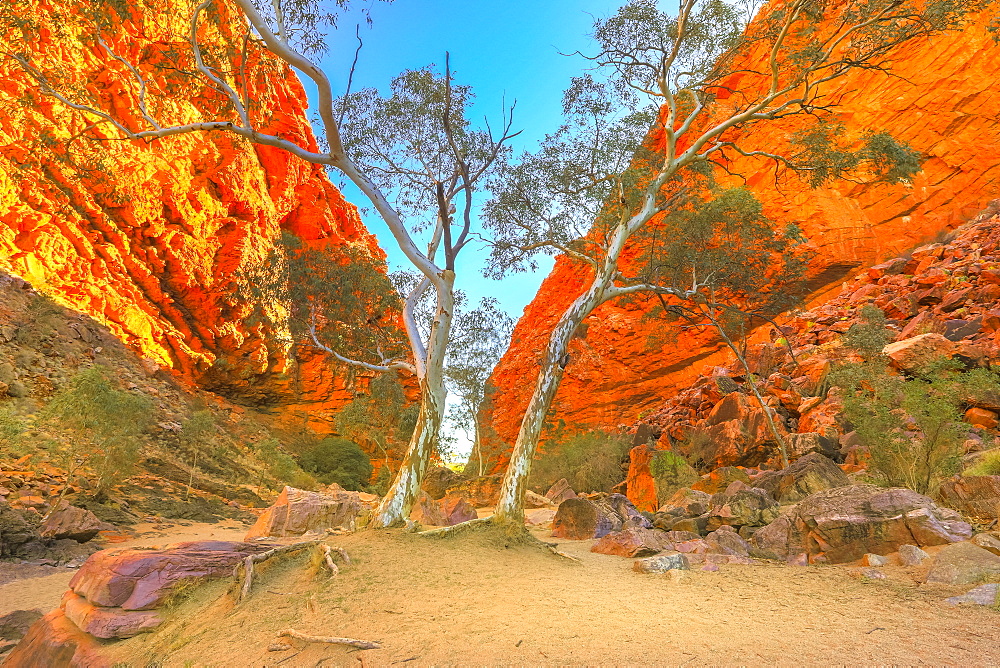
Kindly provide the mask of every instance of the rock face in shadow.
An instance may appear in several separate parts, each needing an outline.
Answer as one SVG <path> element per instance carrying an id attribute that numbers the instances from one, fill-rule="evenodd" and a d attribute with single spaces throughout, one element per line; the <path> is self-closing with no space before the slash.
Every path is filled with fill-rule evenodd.
<path id="1" fill-rule="evenodd" d="M 339 528 L 353 528 L 356 519 L 362 508 L 361 500 L 358 493 L 341 490 L 328 491 L 323 493 L 307 491 L 285 486 L 272 506 L 266 509 L 246 535 L 245 540 L 269 536 L 280 537 L 301 535 L 311 530 L 320 530 Z"/>
<path id="2" fill-rule="evenodd" d="M 944 504 L 961 512 L 966 516 L 986 522 L 1000 519 L 1000 476 L 958 476 L 942 483 L 938 493 L 941 500 Z"/>
<path id="3" fill-rule="evenodd" d="M 827 489 L 850 485 L 850 480 L 840 467 L 826 457 L 817 453 L 811 453 L 799 459 L 787 468 L 780 471 L 765 472 L 755 478 L 753 484 L 767 491 L 780 503 L 789 503 L 798 501 L 814 493 Z"/>
<path id="4" fill-rule="evenodd" d="M 887 489 L 869 485 L 854 485 L 821 491 L 806 498 L 787 512 L 754 534 L 753 543 L 757 548 L 788 561 L 818 563 L 843 563 L 856 560 L 866 553 L 882 555 L 897 551 L 901 545 L 933 546 L 964 541 L 971 537 L 972 529 L 956 511 L 939 507 L 929 498 L 907 489 L 895 488 Z"/>

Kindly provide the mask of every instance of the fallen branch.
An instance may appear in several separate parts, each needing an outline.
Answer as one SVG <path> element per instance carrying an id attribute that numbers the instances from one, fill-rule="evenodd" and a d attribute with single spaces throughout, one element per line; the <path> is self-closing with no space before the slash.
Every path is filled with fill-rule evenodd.
<path id="1" fill-rule="evenodd" d="M 260 553 L 247 556 L 234 570 L 234 577 L 239 581 L 239 570 L 242 565 L 244 571 L 242 585 L 237 600 L 238 603 L 248 596 L 251 588 L 254 574 L 254 565 L 267 560 L 275 556 L 284 555 L 301 550 L 319 543 L 319 541 L 306 541 L 279 547 Z"/>
<path id="2" fill-rule="evenodd" d="M 278 633 L 278 637 L 289 637 L 308 642 L 346 645 L 360 649 L 381 649 L 382 647 L 380 643 L 347 638 L 313 636 L 302 633 L 293 629 L 286 629 Z"/>
<path id="3" fill-rule="evenodd" d="M 584 562 L 579 558 L 558 550 L 556 544 L 548 543 L 543 543 L 549 551 L 558 556 L 579 564 Z"/>
<path id="4" fill-rule="evenodd" d="M 333 560 L 332 555 L 332 551 L 331 547 L 327 545 L 323 545 L 324 557 L 325 562 L 327 566 L 331 572 L 331 576 L 335 576 L 339 573 L 339 569 Z"/>

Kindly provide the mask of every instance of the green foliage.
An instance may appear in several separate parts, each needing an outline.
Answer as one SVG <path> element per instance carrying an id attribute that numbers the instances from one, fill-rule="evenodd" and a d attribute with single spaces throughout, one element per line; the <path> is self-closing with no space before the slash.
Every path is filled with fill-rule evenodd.
<path id="1" fill-rule="evenodd" d="M 80 371 L 70 382 L 68 387 L 55 395 L 45 409 L 43 415 L 60 421 L 64 426 L 78 431 L 69 438 L 70 445 L 65 448 L 63 454 L 67 461 L 67 468 L 73 468 L 74 460 L 83 459 L 94 471 L 97 478 L 97 496 L 104 495 L 116 484 L 131 475 L 140 453 L 143 434 L 153 420 L 153 402 L 149 397 L 115 389 L 107 376 L 111 371 L 95 366 Z"/>
<path id="2" fill-rule="evenodd" d="M 880 358 L 884 347 L 893 340 L 893 334 L 886 326 L 887 321 L 884 312 L 872 305 L 864 305 L 859 312 L 860 322 L 853 325 L 843 337 L 843 344 L 856 352 L 866 361 L 871 362 Z"/>
<path id="3" fill-rule="evenodd" d="M 342 438 L 328 437 L 318 442 L 300 457 L 299 462 L 303 469 L 315 475 L 316 479 L 327 485 L 335 483 L 348 490 L 366 490 L 373 470 L 369 456 L 353 442 Z"/>
<path id="4" fill-rule="evenodd" d="M 264 465 L 257 483 L 258 487 L 264 482 L 265 474 L 269 474 L 281 484 L 288 484 L 294 487 L 305 489 L 311 489 L 315 487 L 315 479 L 303 471 L 292 457 L 283 450 L 278 439 L 272 437 L 264 440 L 255 445 L 254 450 L 256 456 Z"/>
<path id="5" fill-rule="evenodd" d="M 1000 450 L 992 450 L 984 453 L 980 459 L 971 467 L 962 472 L 966 475 L 979 476 L 993 475 L 1000 476 Z"/>
<path id="6" fill-rule="evenodd" d="M 862 363 L 842 365 L 831 373 L 830 382 L 844 391 L 844 413 L 871 452 L 870 473 L 886 485 L 907 487 L 921 493 L 932 493 L 941 480 L 961 470 L 961 449 L 970 427 L 961 419 L 966 400 L 1000 392 L 1000 378 L 993 372 L 981 369 L 963 373 L 958 364 L 947 360 L 938 360 L 910 378 L 892 373 L 881 356 L 876 354 Z M 876 350 L 884 335 L 880 330 L 881 320 L 875 312 L 869 310 L 864 321 L 849 339 L 863 357 Z"/>
<path id="7" fill-rule="evenodd" d="M 684 457 L 670 450 L 657 451 L 650 464 L 650 470 L 656 484 L 657 496 L 662 502 L 678 489 L 689 486 L 699 478 L 698 472 L 688 464 Z"/>
<path id="8" fill-rule="evenodd" d="M 408 353 L 407 341 L 395 322 L 402 307 L 399 296 L 386 275 L 381 262 L 363 250 L 348 246 L 338 249 L 336 257 L 330 250 L 305 244 L 294 234 L 284 232 L 273 250 L 259 262 L 247 265 L 242 271 L 241 296 L 258 308 L 253 320 L 269 324 L 276 331 L 282 331 L 286 325 L 295 345 L 322 350 L 370 364 L 381 364 L 390 358 L 405 358 Z M 284 309 L 275 311 L 275 305 L 283 305 Z"/>
<path id="9" fill-rule="evenodd" d="M 23 441 L 22 437 L 25 427 L 23 420 L 15 413 L 12 407 L 8 405 L 0 408 L 0 458 L 11 456 L 16 456 L 22 453 L 21 448 Z"/>
<path id="10" fill-rule="evenodd" d="M 822 121 L 792 136 L 792 143 L 800 149 L 791 159 L 796 170 L 807 174 L 810 186 L 814 188 L 855 173 L 862 168 L 867 168 L 869 180 L 887 183 L 907 183 L 921 169 L 922 155 L 905 144 L 895 139 L 887 131 L 866 133 L 859 141 L 846 143 L 844 137 L 850 135 L 843 124 Z"/>
<path id="11" fill-rule="evenodd" d="M 358 394 L 352 402 L 344 407 L 336 416 L 337 432 L 350 441 L 368 446 L 369 450 L 382 452 L 387 462 L 390 450 L 404 448 L 414 430 L 419 412 L 419 406 L 407 400 L 398 376 L 394 373 L 384 373 L 370 380 L 367 394 Z"/>
<path id="12" fill-rule="evenodd" d="M 550 445 L 547 452 L 536 455 L 531 472 L 530 485 L 543 491 L 562 478 L 566 478 L 572 488 L 579 492 L 608 491 L 625 477 L 621 464 L 627 458 L 631 443 L 629 436 L 597 431 L 589 431 L 560 436 Z"/>

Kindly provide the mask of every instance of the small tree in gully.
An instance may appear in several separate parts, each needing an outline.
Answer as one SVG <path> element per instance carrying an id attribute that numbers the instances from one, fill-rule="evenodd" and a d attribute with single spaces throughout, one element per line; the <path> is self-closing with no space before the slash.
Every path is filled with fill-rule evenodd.
<path id="1" fill-rule="evenodd" d="M 340 350 L 323 341 L 322 328 L 337 318 L 318 309 L 308 315 L 315 324 L 313 343 L 342 363 L 378 372 L 407 368 L 417 377 L 421 391 L 420 413 L 402 465 L 370 524 L 380 528 L 404 522 L 415 500 L 443 419 L 445 398 L 444 366 L 454 308 L 456 258 L 472 239 L 475 193 L 507 156 L 513 109 L 505 110 L 498 134 L 470 127 L 465 114 L 473 94 L 468 87 L 453 85 L 448 65 L 442 75 L 430 67 L 403 73 L 392 82 L 392 93 L 387 99 L 370 89 L 337 97 L 326 73 L 316 64 L 324 49 L 322 26 L 334 18 L 319 0 L 181 0 L 171 11 L 190 11 L 189 33 L 175 39 L 153 64 L 135 63 L 112 51 L 102 34 L 109 12 L 127 17 L 129 8 L 118 0 L 99 2 L 85 16 L 75 17 L 84 45 L 106 52 L 111 60 L 109 69 L 132 94 L 133 108 L 104 108 L 99 93 L 67 78 L 65 74 L 29 58 L 20 46 L 33 32 L 16 7 L 26 0 L 13 0 L 0 15 L 9 35 L 0 39 L 0 50 L 36 80 L 40 91 L 79 113 L 80 137 L 153 142 L 188 133 L 224 132 L 257 144 L 282 149 L 306 161 L 331 168 L 358 187 L 388 227 L 400 250 L 422 277 L 403 301 L 403 322 L 410 349 L 405 358 L 371 352 L 377 359 L 358 359 L 358 350 Z M 296 69 L 316 87 L 319 146 L 302 145 L 261 130 L 270 112 L 250 96 L 249 80 L 280 74 L 283 65 Z M 182 122 L 171 118 L 172 100 L 195 90 L 211 98 L 206 119 Z M 432 292 L 435 305 L 433 325 L 426 339 L 421 338 L 413 319 L 413 305 L 426 290 Z M 187 86 L 157 86 L 143 76 L 148 66 L 180 72 Z M 230 22 L 230 32 L 242 31 L 245 37 L 237 43 L 222 43 L 214 38 L 223 22 Z"/>
<path id="2" fill-rule="evenodd" d="M 681 0 L 676 17 L 657 10 L 654 0 L 632 0 L 609 19 L 595 22 L 595 36 L 601 50 L 592 60 L 594 71 L 576 79 L 564 97 L 564 124 L 544 140 L 537 152 L 523 156 L 519 164 L 505 172 L 495 198 L 488 205 L 488 218 L 497 238 L 493 257 L 496 274 L 531 266 L 534 253 L 562 254 L 587 269 L 588 279 L 580 295 L 568 306 L 552 329 L 503 482 L 493 524 L 521 526 L 527 479 L 539 436 L 568 359 L 568 344 L 583 319 L 602 303 L 651 289 L 687 302 L 703 291 L 705 276 L 691 276 L 685 287 L 651 283 L 621 259 L 627 246 L 643 231 L 672 212 L 697 209 L 705 177 L 736 155 L 772 160 L 777 169 L 806 172 L 814 185 L 853 173 L 901 180 L 920 168 L 916 155 L 884 133 L 870 134 L 843 145 L 833 117 L 837 104 L 825 96 L 825 85 L 858 68 L 885 70 L 892 50 L 908 40 L 960 27 L 963 15 L 986 5 L 986 0 L 927 2 L 912 0 L 870 0 L 833 3 L 822 0 L 794 0 L 768 8 L 748 26 L 749 14 L 718 0 Z M 736 134 L 759 124 L 775 123 L 792 115 L 816 122 L 800 132 L 797 148 L 785 153 L 741 148 Z M 738 58 L 751 50 L 765 55 L 756 71 L 741 69 Z"/>

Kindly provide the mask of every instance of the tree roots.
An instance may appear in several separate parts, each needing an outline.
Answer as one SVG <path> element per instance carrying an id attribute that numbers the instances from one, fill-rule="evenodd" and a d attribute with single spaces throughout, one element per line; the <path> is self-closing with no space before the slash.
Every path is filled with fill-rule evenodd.
<path id="1" fill-rule="evenodd" d="M 315 636 L 302 633 L 293 629 L 285 629 L 278 633 L 278 637 L 289 637 L 308 642 L 346 645 L 360 649 L 382 649 L 381 643 L 376 642 L 366 641 L 348 638 L 330 637 Z"/>
<path id="2" fill-rule="evenodd" d="M 285 556 L 309 547 L 319 544 L 320 541 L 305 541 L 279 547 L 257 554 L 247 556 L 234 570 L 233 576 L 239 582 L 242 578 L 242 583 L 237 598 L 237 604 L 249 595 L 254 575 L 255 565 L 276 556 Z M 241 579 L 240 572 L 242 568 L 243 574 Z"/>

